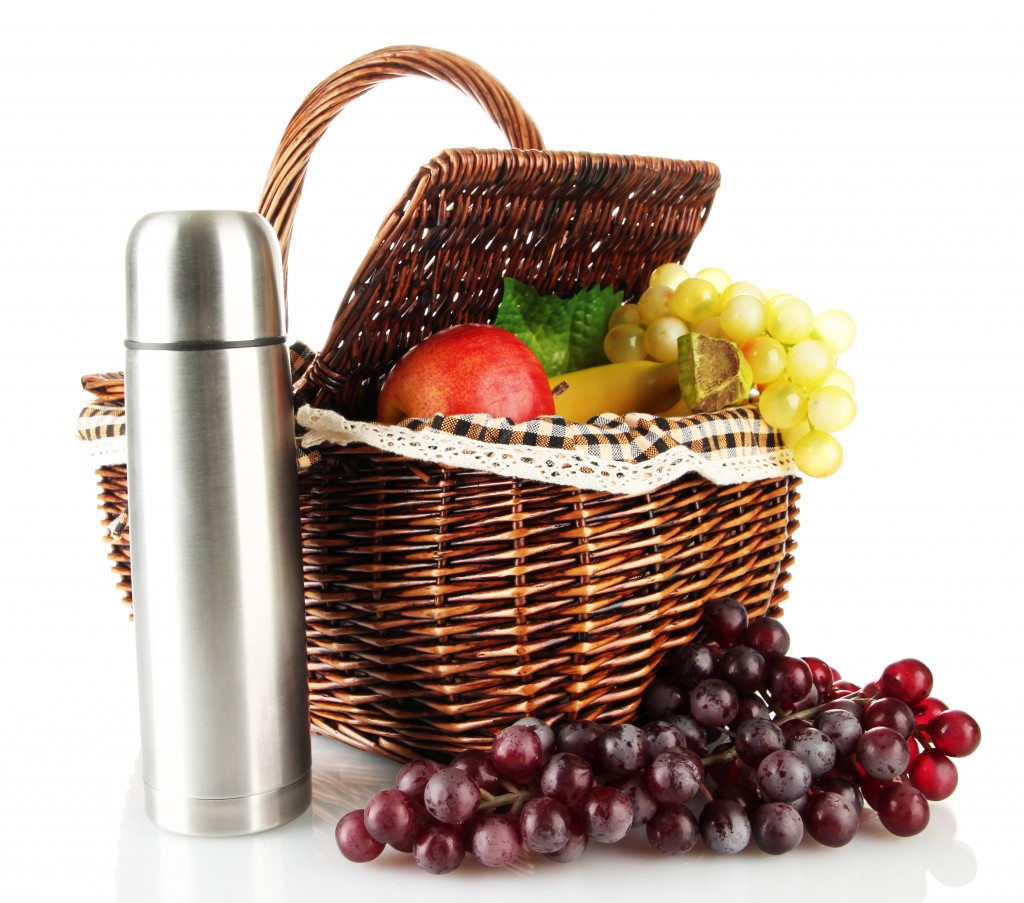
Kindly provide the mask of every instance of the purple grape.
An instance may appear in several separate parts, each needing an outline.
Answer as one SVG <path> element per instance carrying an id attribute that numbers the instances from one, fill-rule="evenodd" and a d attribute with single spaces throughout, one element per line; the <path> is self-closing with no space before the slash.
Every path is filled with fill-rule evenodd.
<path id="1" fill-rule="evenodd" d="M 685 708 L 685 696 L 675 683 L 662 679 L 655 679 L 644 693 L 643 701 L 644 709 L 652 718 L 662 718 L 669 715 L 678 713 Z"/>
<path id="2" fill-rule="evenodd" d="M 758 718 L 745 721 L 737 729 L 734 736 L 734 746 L 738 758 L 748 766 L 755 767 L 769 754 L 785 747 L 785 739 L 782 729 L 772 721 Z"/>
<path id="3" fill-rule="evenodd" d="M 630 801 L 633 811 L 632 827 L 645 825 L 658 808 L 658 802 L 651 793 L 643 772 L 629 777 L 612 780 L 606 785 L 615 788 L 625 794 Z"/>
<path id="4" fill-rule="evenodd" d="M 460 824 L 468 820 L 476 812 L 481 800 L 479 788 L 468 774 L 459 768 L 450 767 L 441 770 L 430 778 L 424 790 L 424 803 L 428 812 L 439 821 L 448 824 Z"/>
<path id="5" fill-rule="evenodd" d="M 813 722 L 807 719 L 797 718 L 790 717 L 779 723 L 786 742 L 792 737 L 806 729 L 814 726 Z"/>
<path id="6" fill-rule="evenodd" d="M 741 694 L 750 694 L 767 688 L 768 674 L 768 664 L 760 653 L 750 647 L 739 645 L 727 650 L 717 664 L 715 676 L 729 683 Z"/>
<path id="7" fill-rule="evenodd" d="M 807 727 L 791 735 L 786 742 L 787 748 L 802 755 L 807 761 L 810 767 L 812 779 L 821 777 L 833 769 L 836 763 L 837 753 L 835 745 L 830 737 L 819 729 L 812 727 Z"/>
<path id="8" fill-rule="evenodd" d="M 608 786 L 595 786 L 588 793 L 581 805 L 581 816 L 583 828 L 590 837 L 599 843 L 613 843 L 622 839 L 632 826 L 633 816 L 632 805 L 629 799 L 623 792 Z"/>
<path id="9" fill-rule="evenodd" d="M 812 683 L 808 691 L 804 696 L 794 700 L 783 700 L 778 704 L 778 708 L 785 714 L 789 714 L 814 708 L 819 704 L 820 698 L 817 688 Z"/>
<path id="10" fill-rule="evenodd" d="M 743 638 L 743 644 L 756 650 L 770 663 L 779 658 L 786 655 L 790 647 L 790 637 L 788 631 L 780 621 L 769 617 L 764 617 L 751 620 Z"/>
<path id="11" fill-rule="evenodd" d="M 664 719 L 646 723 L 642 728 L 649 741 L 649 754 L 651 758 L 663 752 L 673 749 L 687 748 L 687 740 L 680 729 Z"/>
<path id="12" fill-rule="evenodd" d="M 690 689 L 702 680 L 710 678 L 714 675 L 716 663 L 721 654 L 721 650 L 706 644 L 694 644 L 690 643 L 676 652 L 669 663 L 669 670 L 673 680 L 684 689 Z"/>
<path id="13" fill-rule="evenodd" d="M 759 764 L 757 770 L 757 782 L 767 801 L 793 802 L 806 794 L 811 787 L 812 779 L 810 767 L 804 758 L 791 750 L 783 749 L 768 754 Z"/>
<path id="14" fill-rule="evenodd" d="M 526 782 L 541 768 L 544 760 L 543 751 L 543 743 L 537 732 L 527 725 L 512 725 L 501 730 L 496 736 L 492 744 L 491 756 L 498 773 L 518 782 Z"/>
<path id="15" fill-rule="evenodd" d="M 337 845 L 340 851 L 348 860 L 359 863 L 369 862 L 377 857 L 385 849 L 385 844 L 373 838 L 367 830 L 364 821 L 364 810 L 356 810 L 348 813 L 340 819 L 335 828 L 335 837 Z"/>
<path id="16" fill-rule="evenodd" d="M 471 849 L 474 856 L 482 865 L 495 868 L 507 866 L 518 858 L 522 850 L 522 842 L 520 829 L 512 817 L 500 814 L 487 813 L 476 822 L 472 831 Z"/>
<path id="17" fill-rule="evenodd" d="M 928 801 L 920 790 L 907 783 L 890 783 L 882 789 L 876 809 L 881 822 L 888 831 L 899 836 L 912 836 L 924 830 L 930 820 L 930 813 Z"/>
<path id="18" fill-rule="evenodd" d="M 838 847 L 849 843 L 856 834 L 859 824 L 859 814 L 855 806 L 840 793 L 826 792 L 811 798 L 803 817 L 807 831 L 815 840 L 824 845 L 832 847 Z"/>
<path id="19" fill-rule="evenodd" d="M 651 794 L 659 804 L 682 804 L 695 797 L 699 790 L 701 781 L 698 777 L 691 758 L 694 754 L 687 750 L 662 752 L 652 760 L 647 769 L 647 784 Z"/>
<path id="20" fill-rule="evenodd" d="M 835 776 L 825 776 L 817 781 L 815 786 L 820 791 L 837 793 L 853 806 L 859 814 L 864 807 L 864 798 L 860 788 L 853 780 Z"/>
<path id="21" fill-rule="evenodd" d="M 492 792 L 497 791 L 500 787 L 501 778 L 490 755 L 480 750 L 466 750 L 458 754 L 452 759 L 450 767 L 458 768 L 466 772 L 479 788 Z"/>
<path id="22" fill-rule="evenodd" d="M 413 848 L 414 860 L 419 868 L 433 874 L 444 874 L 452 871 L 460 866 L 465 856 L 465 841 L 462 829 L 454 824 L 435 823 L 422 829 L 416 837 Z"/>
<path id="23" fill-rule="evenodd" d="M 684 739 L 686 747 L 702 756 L 708 754 L 708 737 L 706 728 L 690 715 L 686 714 L 679 714 L 668 717 L 667 722 L 680 731 Z"/>
<path id="24" fill-rule="evenodd" d="M 402 790 L 413 800 L 422 803 L 425 785 L 430 778 L 442 768 L 437 763 L 426 759 L 415 759 L 406 763 L 397 774 L 395 784 L 397 789 Z"/>
<path id="25" fill-rule="evenodd" d="M 739 803 L 747 811 L 748 815 L 755 811 L 762 802 L 760 795 L 754 785 L 738 781 L 731 781 L 717 785 L 713 794 L 713 799 L 728 799 Z"/>
<path id="26" fill-rule="evenodd" d="M 689 852 L 696 844 L 699 834 L 698 820 L 685 805 L 665 805 L 658 808 L 646 825 L 646 835 L 651 846 L 665 854 L 675 854 Z"/>
<path id="27" fill-rule="evenodd" d="M 542 793 L 568 806 L 576 806 L 595 782 L 592 768 L 586 760 L 572 753 L 556 753 L 542 769 L 539 783 Z"/>
<path id="28" fill-rule="evenodd" d="M 856 749 L 857 742 L 864 731 L 856 715 L 847 710 L 841 709 L 828 709 L 818 714 L 814 723 L 816 727 L 831 738 L 840 756 L 850 756 Z"/>
<path id="29" fill-rule="evenodd" d="M 519 828 L 523 843 L 529 849 L 535 852 L 545 854 L 554 853 L 563 848 L 569 839 L 569 813 L 563 804 L 552 798 L 543 796 L 534 798 L 524 803 L 519 818 Z"/>
<path id="30" fill-rule="evenodd" d="M 518 719 L 514 724 L 528 727 L 536 733 L 541 741 L 542 747 L 542 754 L 545 761 L 556 751 L 556 738 L 554 732 L 550 726 L 540 719 L 531 716 Z"/>
<path id="31" fill-rule="evenodd" d="M 783 656 L 773 662 L 769 671 L 769 690 L 773 699 L 780 704 L 791 704 L 802 700 L 809 695 L 813 687 L 813 678 L 810 668 L 803 659 Z"/>
<path id="32" fill-rule="evenodd" d="M 565 845 L 559 850 L 553 853 L 543 854 L 550 860 L 561 863 L 576 861 L 585 851 L 589 843 L 589 838 L 583 828 L 579 817 L 576 811 L 569 810 L 568 826 L 569 832 L 569 837 Z"/>
<path id="33" fill-rule="evenodd" d="M 556 736 L 556 745 L 558 750 L 579 756 L 591 764 L 596 763 L 598 752 L 597 741 L 606 729 L 594 721 L 578 720 L 569 722 L 560 727 Z"/>
<path id="34" fill-rule="evenodd" d="M 834 681 L 839 677 L 828 664 L 819 658 L 811 657 L 804 657 L 804 661 L 807 663 L 811 670 L 814 684 L 818 691 L 820 696 L 824 696 L 831 692 Z"/>
<path id="35" fill-rule="evenodd" d="M 731 723 L 734 726 L 738 726 L 751 719 L 771 719 L 771 710 L 759 696 L 740 694 L 737 714 Z"/>
<path id="36" fill-rule="evenodd" d="M 754 812 L 751 818 L 752 837 L 756 845 L 764 852 L 775 855 L 791 851 L 799 845 L 804 835 L 804 824 L 800 814 L 793 806 L 788 803 L 775 801 L 761 804 Z"/>
<path id="37" fill-rule="evenodd" d="M 701 835 L 706 845 L 715 852 L 730 854 L 738 853 L 747 847 L 751 838 L 751 823 L 743 806 L 732 800 L 711 800 L 702 809 L 699 819 L 699 827 Z"/>
<path id="38" fill-rule="evenodd" d="M 613 775 L 624 777 L 634 774 L 642 769 L 648 762 L 650 743 L 647 737 L 639 727 L 631 724 L 619 724 L 607 729 L 598 740 L 598 764 L 605 771 Z"/>
<path id="39" fill-rule="evenodd" d="M 905 738 L 897 731 L 889 727 L 880 726 L 867 729 L 858 740 L 856 751 L 856 758 L 861 767 L 870 775 L 880 780 L 890 780 L 903 774 L 908 767 L 910 755 Z"/>
<path id="40" fill-rule="evenodd" d="M 748 625 L 748 615 L 742 603 L 733 598 L 723 598 L 710 601 L 704 606 L 701 617 L 701 623 L 705 633 L 722 647 L 731 647 L 740 642 Z"/>
<path id="41" fill-rule="evenodd" d="M 916 719 L 913 711 L 907 703 L 893 697 L 885 697 L 875 700 L 868 705 L 865 711 L 862 723 L 865 730 L 880 726 L 889 727 L 901 734 L 905 739 L 909 739 L 913 734 L 916 726 Z"/>
<path id="42" fill-rule="evenodd" d="M 737 691 L 729 684 L 719 679 L 712 678 L 699 682 L 690 692 L 690 708 L 692 716 L 705 727 L 724 727 L 734 719 L 739 709 L 739 697 Z"/>
<path id="43" fill-rule="evenodd" d="M 414 801 L 406 793 L 399 789 L 391 789 L 378 792 L 369 799 L 364 810 L 364 822 L 367 832 L 378 842 L 409 850 L 420 825 L 420 813 Z"/>

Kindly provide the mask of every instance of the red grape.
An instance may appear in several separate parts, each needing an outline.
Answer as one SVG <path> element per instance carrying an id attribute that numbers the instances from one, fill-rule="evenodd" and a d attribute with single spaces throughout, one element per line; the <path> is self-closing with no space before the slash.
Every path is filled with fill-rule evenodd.
<path id="1" fill-rule="evenodd" d="M 882 789 L 877 808 L 878 816 L 884 827 L 892 833 L 901 836 L 911 836 L 921 832 L 927 826 L 930 816 L 928 802 L 920 790 L 908 783 L 891 783 Z"/>
<path id="2" fill-rule="evenodd" d="M 928 800 L 939 801 L 947 798 L 955 791 L 958 781 L 958 774 L 956 766 L 950 758 L 938 749 L 925 749 L 910 766 L 908 774 L 911 783 L 921 791 Z"/>
<path id="3" fill-rule="evenodd" d="M 460 824 L 466 821 L 476 812 L 481 800 L 479 788 L 468 774 L 461 769 L 450 767 L 440 771 L 429 779 L 424 790 L 424 803 L 428 812 L 439 821 L 448 824 Z"/>
<path id="4" fill-rule="evenodd" d="M 742 603 L 732 598 L 721 598 L 707 603 L 702 610 L 701 620 L 705 633 L 722 647 L 733 646 L 740 642 L 748 625 L 748 615 Z"/>
<path id="5" fill-rule="evenodd" d="M 958 710 L 948 710 L 937 715 L 929 722 L 928 733 L 936 748 L 949 756 L 962 757 L 973 753 L 979 746 L 981 739 L 980 727 L 975 719 L 965 712 Z"/>
<path id="6" fill-rule="evenodd" d="M 436 823 L 421 829 L 414 842 L 413 855 L 417 866 L 431 874 L 445 874 L 459 867 L 465 857 L 465 841 L 462 829 L 455 825 Z"/>
<path id="7" fill-rule="evenodd" d="M 544 760 L 542 740 L 535 731 L 526 725 L 512 725 L 500 731 L 492 742 L 491 757 L 498 772 L 516 781 L 526 781 L 540 769 Z"/>
<path id="8" fill-rule="evenodd" d="M 915 705 L 930 694 L 933 684 L 933 675 L 926 665 L 916 659 L 906 658 L 886 666 L 878 683 L 882 695 L 895 697 L 910 705 Z"/>
<path id="9" fill-rule="evenodd" d="M 646 835 L 651 846 L 665 854 L 673 854 L 689 852 L 695 845 L 699 836 L 698 820 L 685 805 L 666 805 L 659 807 L 653 816 L 646 824 Z"/>
<path id="10" fill-rule="evenodd" d="M 859 824 L 859 814 L 854 804 L 840 794 L 832 792 L 825 792 L 812 798 L 803 817 L 807 831 L 815 840 L 824 845 L 832 847 L 838 847 L 849 843 L 856 834 Z"/>
<path id="11" fill-rule="evenodd" d="M 335 839 L 341 853 L 351 861 L 359 863 L 369 862 L 377 857 L 385 849 L 385 844 L 374 839 L 366 829 L 364 822 L 364 810 L 360 809 L 349 812 L 338 821 L 335 831 Z"/>
<path id="12" fill-rule="evenodd" d="M 509 815 L 488 813 L 475 822 L 472 831 L 471 847 L 474 857 L 483 865 L 496 868 L 504 867 L 519 858 L 522 848 L 522 839 L 520 829 L 515 820 Z"/>

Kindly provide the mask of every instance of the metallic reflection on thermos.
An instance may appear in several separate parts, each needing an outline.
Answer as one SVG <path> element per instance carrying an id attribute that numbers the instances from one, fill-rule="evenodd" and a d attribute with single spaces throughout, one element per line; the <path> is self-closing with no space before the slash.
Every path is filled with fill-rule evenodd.
<path id="1" fill-rule="evenodd" d="M 130 532 L 146 811 L 157 824 L 179 833 L 203 835 L 247 834 L 275 827 L 301 814 L 310 804 L 310 748 L 301 555 L 292 401 L 279 245 L 270 225 L 258 214 L 232 211 L 188 211 L 150 214 L 131 232 L 127 256 L 126 398 Z"/>

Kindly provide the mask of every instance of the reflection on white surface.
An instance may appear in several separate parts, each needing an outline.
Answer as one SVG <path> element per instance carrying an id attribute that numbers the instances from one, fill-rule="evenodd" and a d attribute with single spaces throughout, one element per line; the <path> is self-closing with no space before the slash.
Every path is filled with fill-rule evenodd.
<path id="1" fill-rule="evenodd" d="M 613 847 L 591 847 L 580 862 L 561 865 L 533 855 L 498 873 L 469 860 L 457 871 L 442 877 L 419 872 L 409 856 L 388 850 L 374 863 L 357 865 L 344 860 L 334 845 L 333 827 L 344 812 L 361 807 L 375 791 L 391 785 L 399 765 L 321 737 L 313 737 L 313 806 L 294 822 L 262 834 L 237 838 L 190 838 L 169 833 L 153 825 L 144 814 L 140 763 L 130 781 L 123 814 L 117 866 L 118 903 L 272 901 L 347 896 L 358 890 L 391 896 L 399 889 L 416 893 L 419 901 L 450 899 L 461 892 L 486 895 L 490 901 L 522 896 L 525 876 L 543 877 L 543 885 L 531 884 L 531 889 L 563 898 L 596 897 L 637 887 L 637 882 L 686 882 L 687 888 L 725 881 L 732 899 L 764 891 L 763 880 L 783 881 L 787 895 L 827 892 L 830 900 L 878 899 L 908 901 L 925 900 L 930 887 L 962 887 L 974 880 L 978 865 L 973 849 L 957 839 L 955 815 L 946 804 L 933 804 L 931 822 L 922 836 L 900 839 L 888 834 L 873 815 L 867 816 L 857 837 L 844 849 L 831 850 L 806 839 L 800 850 L 775 858 L 751 849 L 728 859 L 699 847 L 684 857 L 666 857 L 649 848 L 641 830 Z"/>

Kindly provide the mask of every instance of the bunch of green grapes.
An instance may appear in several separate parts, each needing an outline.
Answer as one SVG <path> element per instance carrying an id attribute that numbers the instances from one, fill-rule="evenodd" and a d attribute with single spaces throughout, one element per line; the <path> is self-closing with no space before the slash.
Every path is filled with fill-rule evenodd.
<path id="1" fill-rule="evenodd" d="M 842 447 L 833 434 L 850 425 L 856 414 L 853 380 L 837 365 L 839 355 L 851 347 L 857 328 L 849 313 L 832 309 L 816 315 L 805 301 L 783 291 L 764 291 L 748 281 L 734 281 L 722 268 L 704 268 L 691 277 L 682 265 L 669 262 L 654 269 L 649 286 L 635 303 L 624 304 L 612 314 L 603 349 L 611 362 L 644 359 L 669 362 L 678 356 L 678 337 L 684 333 L 695 332 L 735 342 L 749 365 L 758 391 L 759 411 L 766 422 L 781 433 L 785 445 L 793 450 L 797 466 L 808 476 L 823 477 L 833 474 L 842 463 Z"/>

